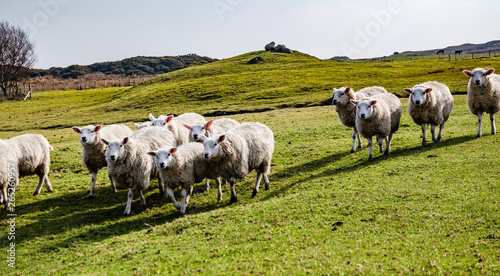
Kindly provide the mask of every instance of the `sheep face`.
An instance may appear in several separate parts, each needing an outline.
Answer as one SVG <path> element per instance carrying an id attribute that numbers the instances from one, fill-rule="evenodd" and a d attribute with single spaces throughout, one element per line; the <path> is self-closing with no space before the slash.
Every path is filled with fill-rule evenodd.
<path id="1" fill-rule="evenodd" d="M 377 102 L 376 100 L 364 99 L 365 100 L 356 101 L 352 100 L 350 101 L 354 103 L 357 105 L 356 110 L 356 114 L 359 118 L 364 119 L 368 119 L 374 116 L 373 107 Z"/>
<path id="2" fill-rule="evenodd" d="M 98 142 L 97 134 L 100 130 L 103 127 L 99 125 L 97 126 L 88 126 L 81 128 L 75 127 L 71 128 L 76 132 L 80 134 L 80 141 L 82 145 L 93 145 Z"/>
<path id="3" fill-rule="evenodd" d="M 211 120 L 204 124 L 202 124 L 190 126 L 185 125 L 185 127 L 191 130 L 190 138 L 194 141 L 200 142 L 202 141 L 201 138 L 203 135 L 207 135 L 206 133 L 206 129 L 210 127 L 212 125 L 213 121 L 214 120 Z"/>
<path id="4" fill-rule="evenodd" d="M 496 70 L 494 69 L 481 68 L 477 68 L 471 71 L 463 70 L 464 74 L 470 77 L 473 84 L 477 86 L 481 86 L 485 84 L 489 75 L 490 75 Z"/>
<path id="5" fill-rule="evenodd" d="M 159 150 L 155 152 L 149 152 L 148 154 L 156 157 L 156 161 L 159 168 L 163 169 L 174 166 L 174 157 L 171 155 L 176 152 L 177 148 L 168 148 L 170 149 L 165 149 Z"/>
<path id="6" fill-rule="evenodd" d="M 425 104 L 428 100 L 428 95 L 432 90 L 432 88 L 416 87 L 417 88 L 409 89 L 404 89 L 404 91 L 410 94 L 411 101 L 417 106 L 420 106 Z"/>
<path id="7" fill-rule="evenodd" d="M 166 120 L 164 119 L 154 119 L 156 120 L 152 120 L 152 126 L 164 127 L 166 124 Z"/>
<path id="8" fill-rule="evenodd" d="M 332 102 L 333 105 L 346 105 L 348 104 L 351 97 L 349 97 L 351 92 L 351 88 L 349 87 L 348 87 L 344 89 L 343 88 L 339 89 L 334 89 L 333 97 Z"/>
<path id="9" fill-rule="evenodd" d="M 216 139 L 209 139 L 202 136 L 204 147 L 204 152 L 203 154 L 204 158 L 209 159 L 217 159 L 222 156 L 222 152 L 220 144 L 225 139 L 225 135 L 221 135 Z"/>
<path id="10" fill-rule="evenodd" d="M 108 147 L 106 151 L 106 158 L 113 162 L 120 161 L 118 160 L 122 160 L 125 158 L 127 149 L 125 148 L 125 144 L 127 144 L 129 139 L 128 137 L 127 137 L 122 140 L 124 141 L 112 141 L 108 143 Z"/>

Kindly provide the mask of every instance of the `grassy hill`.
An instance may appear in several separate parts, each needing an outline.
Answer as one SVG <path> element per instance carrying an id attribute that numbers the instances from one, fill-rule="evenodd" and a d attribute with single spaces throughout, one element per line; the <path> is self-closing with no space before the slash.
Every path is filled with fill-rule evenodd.
<path id="1" fill-rule="evenodd" d="M 50 178 L 55 192 L 31 196 L 38 182 L 35 176 L 23 178 L 16 192 L 16 269 L 0 265 L 0 275 L 49 274 L 53 275 L 82 274 L 136 275 L 163 274 L 213 275 L 284 274 L 500 274 L 500 209 L 498 177 L 500 170 L 499 148 L 500 136 L 485 132 L 484 138 L 476 139 L 477 119 L 467 110 L 465 92 L 468 79 L 460 71 L 477 67 L 500 67 L 500 59 L 449 62 L 430 60 L 403 62 L 354 64 L 320 60 L 302 53 L 287 54 L 254 52 L 232 58 L 168 73 L 131 88 L 113 88 L 78 91 L 52 91 L 36 93 L 32 101 L 8 101 L 0 103 L 0 139 L 24 133 L 39 133 L 45 135 L 54 147 Z M 276 146 L 270 178 L 271 191 L 261 189 L 256 198 L 251 198 L 256 173 L 237 183 L 238 204 L 229 204 L 229 185 L 223 186 L 223 199 L 218 203 L 214 186 L 209 193 L 203 192 L 203 183 L 197 184 L 185 216 L 180 216 L 170 201 L 159 196 L 156 181 L 145 193 L 147 206 L 140 206 L 136 196 L 130 216 L 123 216 L 127 190 L 111 193 L 105 170 L 99 173 L 94 200 L 87 199 L 90 177 L 81 163 L 79 137 L 68 128 L 74 125 L 122 122 L 130 126 L 147 119 L 148 113 L 175 114 L 197 111 L 212 119 L 214 114 L 223 114 L 240 121 L 259 121 L 268 125 L 275 133 Z M 356 90 L 368 85 L 380 85 L 401 96 L 402 89 L 427 80 L 436 80 L 446 83 L 455 94 L 455 107 L 443 133 L 443 141 L 421 148 L 421 132 L 406 112 L 407 97 L 401 99 L 405 111 L 390 154 L 386 156 L 376 153 L 373 161 L 367 161 L 368 148 L 350 154 L 351 130 L 341 125 L 332 106 L 325 104 L 331 96 L 331 88 L 349 85 Z M 0 222 L 0 251 L 5 253 L 9 247 L 7 240 L 9 226 L 6 215 Z M 260 55 L 265 61 L 254 65 L 247 62 Z M 488 131 L 490 123 L 484 122 L 483 129 Z"/>

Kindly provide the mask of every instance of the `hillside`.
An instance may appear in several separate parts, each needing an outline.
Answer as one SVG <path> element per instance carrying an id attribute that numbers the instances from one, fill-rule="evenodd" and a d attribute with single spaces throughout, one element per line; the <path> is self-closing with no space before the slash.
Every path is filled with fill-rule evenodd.
<path id="1" fill-rule="evenodd" d="M 492 52 L 492 53 L 496 53 L 500 52 L 500 40 L 496 40 L 485 43 L 475 44 L 468 43 L 456 46 L 450 46 L 445 48 L 419 51 L 405 51 L 400 54 L 407 55 L 434 55 L 440 50 L 444 50 L 444 54 L 454 54 L 456 50 L 462 50 L 464 54 L 472 54 L 472 53 L 476 54 Z"/>
<path id="2" fill-rule="evenodd" d="M 167 73 L 194 65 L 199 65 L 212 62 L 217 60 L 208 57 L 204 57 L 193 54 L 189 54 L 189 55 L 154 57 L 139 56 L 118 61 L 96 63 L 89 65 L 73 65 L 66 67 L 53 67 L 49 69 L 35 69 L 30 72 L 30 77 L 38 77 L 49 76 L 65 78 L 76 78 L 76 77 L 94 73 L 125 75 L 129 76 L 134 75 L 155 75 Z"/>

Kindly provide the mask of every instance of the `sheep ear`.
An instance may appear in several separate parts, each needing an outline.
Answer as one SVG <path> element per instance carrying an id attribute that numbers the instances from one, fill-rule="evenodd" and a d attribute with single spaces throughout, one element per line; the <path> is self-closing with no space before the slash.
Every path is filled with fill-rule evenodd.
<path id="1" fill-rule="evenodd" d="M 150 112 L 149 117 L 149 119 L 152 121 L 156 120 L 155 119 L 155 118 Z"/>
<path id="2" fill-rule="evenodd" d="M 352 104 L 353 103 L 355 105 L 357 105 L 358 101 L 356 100 L 351 100 L 353 99 L 350 100 Z"/>
<path id="3" fill-rule="evenodd" d="M 171 148 L 170 153 L 172 154 L 176 152 L 177 150 L 177 148 Z"/>
<path id="4" fill-rule="evenodd" d="M 214 120 L 211 120 L 209 121 L 205 124 L 206 129 L 207 128 L 208 128 L 212 125 L 213 121 Z"/>
<path id="5" fill-rule="evenodd" d="M 81 129 L 77 127 L 72 127 L 72 130 L 77 133 L 81 134 Z"/>
<path id="6" fill-rule="evenodd" d="M 466 70 L 463 71 L 463 72 L 466 76 L 471 77 L 473 77 L 473 75 L 470 71 Z"/>
<path id="7" fill-rule="evenodd" d="M 378 102 L 376 100 L 372 100 L 370 103 L 370 105 L 374 105 Z"/>
<path id="8" fill-rule="evenodd" d="M 102 126 L 101 125 L 97 125 L 94 129 L 94 132 L 99 132 L 101 130 Z"/>
<path id="9" fill-rule="evenodd" d="M 411 94 L 412 94 L 412 90 L 408 88 L 405 88 L 403 89 L 406 93 Z"/>
<path id="10" fill-rule="evenodd" d="M 427 88 L 425 91 L 425 93 L 430 93 L 432 90 L 432 88 Z"/>
<path id="11" fill-rule="evenodd" d="M 225 135 L 221 135 L 218 139 L 218 141 L 219 143 L 224 141 L 225 139 Z"/>
<path id="12" fill-rule="evenodd" d="M 184 128 L 185 127 L 190 130 L 192 130 L 191 126 L 184 124 Z"/>
<path id="13" fill-rule="evenodd" d="M 101 140 L 104 144 L 109 145 L 109 142 L 106 140 L 102 138 L 101 139 Z"/>
<path id="14" fill-rule="evenodd" d="M 492 68 L 493 69 L 485 69 L 487 70 L 486 75 L 490 75 L 496 70 Z"/>
<path id="15" fill-rule="evenodd" d="M 154 152 L 148 152 L 147 154 L 151 156 L 156 157 L 156 152 L 152 151 Z"/>
<path id="16" fill-rule="evenodd" d="M 345 93 L 349 93 L 351 90 L 351 89 L 352 88 L 348 87 L 345 89 Z"/>
<path id="17" fill-rule="evenodd" d="M 166 121 L 167 123 L 171 121 L 172 120 L 174 116 L 173 115 L 169 115 L 166 119 Z"/>
<path id="18" fill-rule="evenodd" d="M 129 137 L 125 137 L 123 140 L 122 144 L 127 144 L 129 140 Z"/>
<path id="19" fill-rule="evenodd" d="M 139 129 L 139 124 L 135 123 L 134 122 L 134 126 L 138 129 Z"/>

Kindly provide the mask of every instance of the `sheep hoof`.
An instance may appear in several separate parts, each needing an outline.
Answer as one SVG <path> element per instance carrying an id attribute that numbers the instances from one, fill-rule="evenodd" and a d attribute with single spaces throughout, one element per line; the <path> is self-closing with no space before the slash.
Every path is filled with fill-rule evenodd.
<path id="1" fill-rule="evenodd" d="M 237 197 L 231 197 L 230 202 L 231 203 L 236 203 L 237 201 Z"/>
<path id="2" fill-rule="evenodd" d="M 357 151 L 355 149 L 350 149 L 352 150 L 349 152 L 354 153 Z"/>
<path id="3" fill-rule="evenodd" d="M 251 197 L 252 198 L 253 198 L 257 195 L 257 191 L 255 190 L 254 189 Z"/>
<path id="4" fill-rule="evenodd" d="M 477 134 L 476 137 L 476 138 L 480 138 L 482 135 L 481 134 Z"/>
<path id="5" fill-rule="evenodd" d="M 222 196 L 218 196 L 217 201 L 221 201 L 222 200 Z"/>
<path id="6" fill-rule="evenodd" d="M 368 158 L 368 162 L 369 161 L 373 159 L 373 156 L 369 156 Z"/>
<path id="7" fill-rule="evenodd" d="M 95 197 L 95 195 L 89 195 L 88 198 L 90 199 L 94 199 Z"/>
<path id="8" fill-rule="evenodd" d="M 265 185 L 265 190 L 270 190 L 270 189 L 269 185 Z"/>
<path id="9" fill-rule="evenodd" d="M 40 192 L 35 191 L 33 195 L 34 196 L 36 196 L 40 194 Z"/>

